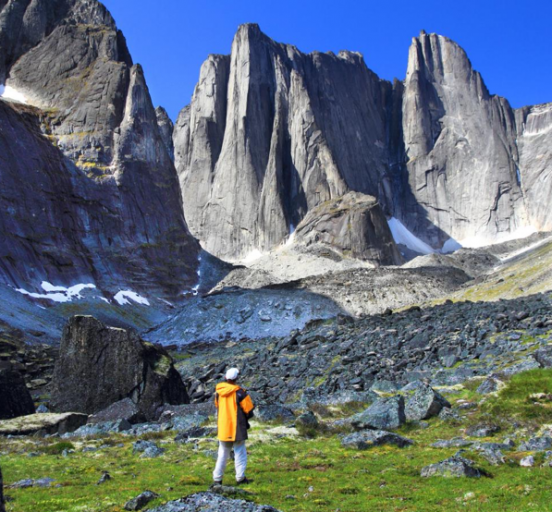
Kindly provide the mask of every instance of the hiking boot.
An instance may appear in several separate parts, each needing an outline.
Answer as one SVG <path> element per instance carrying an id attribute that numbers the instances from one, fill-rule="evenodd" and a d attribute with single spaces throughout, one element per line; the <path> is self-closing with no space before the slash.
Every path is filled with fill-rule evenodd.
<path id="1" fill-rule="evenodd" d="M 245 477 L 241 479 L 236 481 L 236 486 L 242 485 L 249 484 L 253 483 L 253 480 L 249 479 L 246 477 Z"/>
<path id="2" fill-rule="evenodd" d="M 216 480 L 215 479 L 209 487 L 210 490 L 216 486 L 222 486 L 222 480 L 218 481 Z"/>

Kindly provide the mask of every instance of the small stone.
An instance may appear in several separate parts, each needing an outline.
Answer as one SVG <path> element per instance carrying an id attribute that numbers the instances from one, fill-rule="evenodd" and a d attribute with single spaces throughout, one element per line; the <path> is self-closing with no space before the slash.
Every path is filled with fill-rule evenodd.
<path id="1" fill-rule="evenodd" d="M 151 491 L 145 491 L 138 496 L 128 501 L 124 506 L 125 510 L 130 511 L 136 511 L 140 510 L 146 506 L 147 504 L 156 499 L 159 498 L 159 495 Z"/>
<path id="2" fill-rule="evenodd" d="M 525 457 L 519 461 L 521 462 L 519 463 L 521 467 L 533 467 L 535 463 L 535 460 L 533 456 L 532 455 L 528 455 L 530 456 Z"/>
<path id="3" fill-rule="evenodd" d="M 102 475 L 98 481 L 96 485 L 100 485 L 105 483 L 108 481 L 112 480 L 112 478 L 108 471 L 104 471 Z"/>
<path id="4" fill-rule="evenodd" d="M 475 467 L 474 462 L 461 456 L 456 455 L 443 461 L 424 467 L 421 471 L 421 476 L 425 478 L 430 477 L 444 477 L 448 478 L 453 477 L 459 477 L 478 478 L 485 475 L 485 474 L 482 470 Z"/>

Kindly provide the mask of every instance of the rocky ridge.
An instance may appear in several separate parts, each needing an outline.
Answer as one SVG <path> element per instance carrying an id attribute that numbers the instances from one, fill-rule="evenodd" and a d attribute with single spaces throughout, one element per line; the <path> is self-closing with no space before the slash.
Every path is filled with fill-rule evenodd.
<path id="1" fill-rule="evenodd" d="M 120 290 L 149 291 L 173 299 L 196 282 L 198 246 L 189 233 L 184 219 L 176 172 L 161 133 L 141 67 L 133 64 L 123 36 L 105 7 L 94 0 L 40 0 L 32 2 L 3 2 L 0 12 L 0 40 L 3 48 L 0 69 L 1 82 L 21 94 L 28 104 L 0 100 L 2 163 L 0 170 L 2 181 L 2 202 L 7 205 L 0 217 L 0 235 L 3 239 L 0 278 L 6 284 L 39 295 L 47 295 L 40 287 L 41 282 L 53 283 L 52 287 L 94 284 L 109 301 Z M 34 184 L 33 188 L 22 186 L 30 182 Z"/>

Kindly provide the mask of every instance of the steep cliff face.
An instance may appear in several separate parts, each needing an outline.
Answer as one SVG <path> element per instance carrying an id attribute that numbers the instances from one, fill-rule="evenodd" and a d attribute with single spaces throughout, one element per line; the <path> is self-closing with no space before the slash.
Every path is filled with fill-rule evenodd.
<path id="1" fill-rule="evenodd" d="M 457 240 L 477 239 L 485 244 L 527 225 L 522 193 L 516 175 L 517 149 L 515 145 L 516 131 L 514 113 L 505 99 L 490 95 L 480 75 L 474 71 L 464 51 L 455 43 L 443 36 L 422 33 L 414 39 L 410 48 L 403 103 L 403 128 L 406 157 L 406 172 L 401 200 L 397 201 L 397 213 L 417 235 L 435 247 L 439 247 L 451 237 Z"/>
<path id="2" fill-rule="evenodd" d="M 158 123 L 141 67 L 133 65 L 124 40 L 107 10 L 95 0 L 11 0 L 0 5 L 0 73 L 4 83 L 30 106 L 0 101 L 0 143 L 3 147 L 0 164 L 1 195 L 9 207 L 0 212 L 2 247 L 1 282 L 28 289 L 37 288 L 42 280 L 65 286 L 81 282 L 93 282 L 110 294 L 124 287 L 175 296 L 196 281 L 198 247 L 185 223 L 176 172 Z"/>
<path id="3" fill-rule="evenodd" d="M 303 55 L 295 47 L 276 43 L 260 32 L 257 25 L 243 25 L 236 34 L 230 56 L 210 56 L 204 64 L 191 104 L 181 112 L 174 131 L 175 157 L 189 226 L 207 250 L 224 259 L 239 259 L 254 251 L 267 251 L 281 243 L 306 215 L 320 204 L 353 191 L 375 196 L 386 216 L 398 218 L 412 234 L 437 250 L 452 247 L 455 240 L 467 246 L 486 245 L 531 229 L 550 229 L 550 218 L 545 200 L 550 153 L 546 150 L 550 122 L 549 105 L 522 109 L 516 115 L 506 100 L 489 93 L 479 73 L 474 71 L 464 51 L 454 42 L 440 35 L 422 33 L 411 42 L 405 81 L 384 82 L 368 69 L 360 55 L 349 52 Z"/>
<path id="4" fill-rule="evenodd" d="M 521 108 L 516 111 L 518 134 L 519 168 L 521 185 L 526 198 L 526 203 L 531 223 L 537 230 L 546 231 L 552 231 L 552 208 L 550 208 L 550 199 L 552 195 L 552 103 Z"/>
<path id="5" fill-rule="evenodd" d="M 368 70 L 359 54 L 347 52 L 323 54 L 317 52 L 307 55 L 300 53 L 295 47 L 276 43 L 264 35 L 257 25 L 247 24 L 240 27 L 234 39 L 230 56 L 211 56 L 203 65 L 191 105 L 182 111 L 176 124 L 174 137 L 177 167 L 182 185 L 186 216 L 192 232 L 201 240 L 205 248 L 219 257 L 237 259 L 254 250 L 267 251 L 284 240 L 310 209 L 351 189 L 378 196 L 385 207 L 387 203 L 386 184 L 388 180 L 385 95 L 393 88 L 388 84 L 383 85 L 375 74 Z"/>

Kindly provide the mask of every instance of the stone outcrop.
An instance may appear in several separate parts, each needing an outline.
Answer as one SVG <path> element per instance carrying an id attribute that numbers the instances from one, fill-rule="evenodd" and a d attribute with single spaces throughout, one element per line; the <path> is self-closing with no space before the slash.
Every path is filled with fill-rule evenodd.
<path id="1" fill-rule="evenodd" d="M 240 27 L 234 39 L 230 56 L 210 56 L 203 65 L 191 104 L 181 112 L 175 127 L 175 161 L 180 177 L 187 219 L 192 233 L 200 239 L 207 250 L 220 257 L 238 258 L 254 250 L 267 250 L 282 242 L 310 209 L 351 189 L 384 199 L 384 191 L 389 185 L 386 161 L 385 101 L 392 88 L 391 84 L 383 84 L 365 65 L 361 55 L 353 52 L 302 54 L 295 47 L 276 43 L 263 34 L 257 25 L 247 24 Z"/>
<path id="2" fill-rule="evenodd" d="M 59 414 L 51 413 L 33 414 L 16 418 L 9 420 L 0 421 L 0 435 L 31 435 L 35 434 L 42 435 L 52 435 L 57 434 L 62 435 L 76 430 L 80 427 L 86 424 L 88 416 L 85 414 L 70 412 Z"/>
<path id="3" fill-rule="evenodd" d="M 18 372 L 8 369 L 0 370 L 0 420 L 14 418 L 35 413 L 35 408 L 33 400 L 23 378 Z"/>
<path id="4" fill-rule="evenodd" d="M 294 240 L 307 246 L 315 245 L 337 250 L 344 256 L 367 260 L 376 264 L 389 265 L 400 265 L 404 261 L 394 241 L 386 219 L 377 201 L 374 197 L 352 192 L 345 195 L 323 203 L 310 210 L 295 231 Z"/>
<path id="5" fill-rule="evenodd" d="M 32 291 L 43 281 L 66 286 L 90 281 L 108 293 L 115 293 L 130 282 L 135 290 L 150 290 L 174 297 L 196 281 L 198 246 L 189 233 L 184 219 L 176 172 L 165 141 L 170 138 L 159 125 L 140 66 L 133 64 L 123 36 L 105 7 L 95 0 L 38 0 L 23 2 L 11 1 L 0 3 L 0 83 L 12 88 L 25 97 L 30 106 L 0 101 L 0 178 L 2 182 L 1 201 L 8 206 L 0 214 L 1 264 L 0 281 Z"/>
<path id="6" fill-rule="evenodd" d="M 85 316 L 75 316 L 69 321 L 64 330 L 60 350 L 60 356 L 57 362 L 52 383 L 52 406 L 58 411 L 75 411 L 93 414 L 124 398 L 131 398 L 141 412 L 149 419 L 156 417 L 158 407 L 164 404 L 181 404 L 189 401 L 185 386 L 168 353 L 161 348 L 142 341 L 133 331 L 107 327 L 93 317 Z"/>

